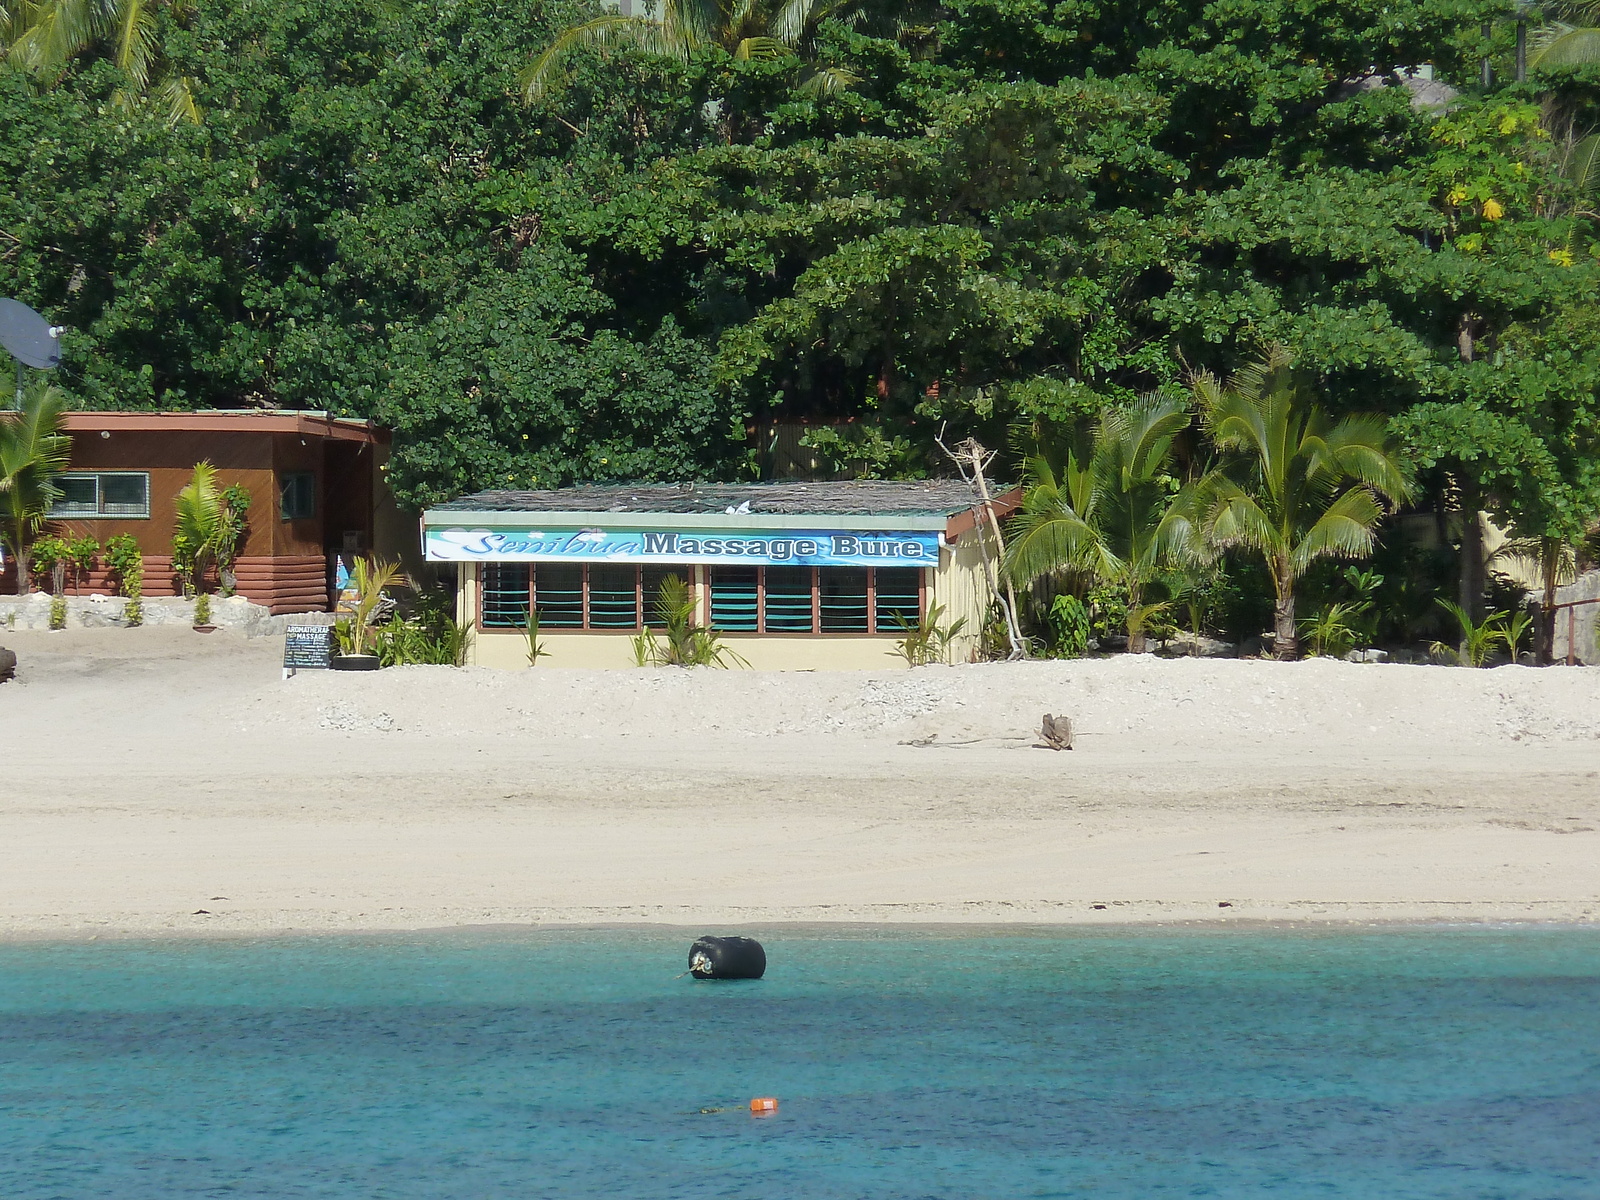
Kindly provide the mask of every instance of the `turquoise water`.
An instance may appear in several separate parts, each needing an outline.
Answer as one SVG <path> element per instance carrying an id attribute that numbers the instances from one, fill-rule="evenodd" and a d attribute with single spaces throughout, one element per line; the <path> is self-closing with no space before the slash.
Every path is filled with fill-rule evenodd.
<path id="1" fill-rule="evenodd" d="M 1360 933 L 833 933 L 757 930 L 772 965 L 761 983 L 708 984 L 677 977 L 693 932 L 463 933 L 379 938 L 0 946 L 0 1196 L 8 1200 L 228 1197 L 492 1200 L 543 1197 L 1096 1197 L 1324 1197 L 1576 1200 L 1600 1194 L 1600 932 L 1574 929 L 1419 930 Z M 745 1105 L 756 1094 L 781 1099 L 777 1116 L 753 1119 Z"/>

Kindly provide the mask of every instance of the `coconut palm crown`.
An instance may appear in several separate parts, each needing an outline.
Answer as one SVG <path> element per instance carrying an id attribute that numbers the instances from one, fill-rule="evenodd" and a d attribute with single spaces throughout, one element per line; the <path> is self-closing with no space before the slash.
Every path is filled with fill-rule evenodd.
<path id="1" fill-rule="evenodd" d="M 1563 3 L 1547 6 L 1544 11 L 1552 18 L 1534 31 L 1528 62 L 1530 68 L 1580 67 L 1600 62 L 1600 28 L 1595 27 L 1600 20 L 1600 3 L 1595 0 L 1581 0 L 1575 3 Z"/>
<path id="2" fill-rule="evenodd" d="M 852 20 L 860 0 L 734 0 L 727 8 L 713 0 L 663 0 L 658 15 L 645 16 L 609 14 L 567 28 L 519 73 L 518 84 L 525 103 L 532 103 L 561 88 L 566 60 L 576 48 L 626 46 L 662 56 L 687 60 L 700 50 L 716 46 L 739 60 L 770 60 L 807 53 L 823 19 Z M 853 86 L 857 78 L 835 67 L 816 69 L 801 87 L 810 94 L 827 94 Z"/>
<path id="3" fill-rule="evenodd" d="M 1203 478 L 1198 488 L 1201 528 L 1208 542 L 1216 548 L 1243 548 L 1262 554 L 1273 580 L 1276 593 L 1274 647 L 1279 658 L 1293 658 L 1299 653 L 1295 615 L 1295 585 L 1314 562 L 1325 557 L 1356 559 L 1369 557 L 1375 545 L 1374 529 L 1388 504 L 1409 498 L 1413 488 L 1387 440 L 1387 420 L 1379 415 L 1354 414 L 1335 419 L 1320 406 L 1305 381 L 1296 374 L 1287 348 L 1274 344 L 1259 361 L 1244 367 L 1225 383 L 1209 372 L 1199 372 L 1191 382 L 1204 425 L 1215 447 L 1234 458 Z"/>
<path id="4" fill-rule="evenodd" d="M 62 431 L 65 399 L 55 388 L 43 388 L 25 398 L 20 413 L 0 413 L 0 541 L 16 560 L 18 594 L 25 594 L 29 588 L 31 547 L 42 531 L 60 494 L 53 479 L 67 469 L 71 442 Z"/>
<path id="5" fill-rule="evenodd" d="M 5 41 L 7 61 L 13 66 L 44 76 L 59 73 L 72 59 L 92 49 L 102 48 L 128 77 L 131 88 L 117 94 L 117 102 L 128 106 L 141 97 L 153 100 L 171 124 L 201 120 L 192 79 L 166 69 L 161 33 L 164 22 L 181 22 L 189 17 L 190 0 L 0 0 L 0 35 Z"/>
<path id="6" fill-rule="evenodd" d="M 1193 494 L 1189 489 L 1174 490 L 1171 472 L 1175 439 L 1192 421 L 1189 405 L 1180 398 L 1157 396 L 1104 414 L 1091 434 L 1081 427 L 1057 453 L 1040 452 L 1024 461 L 1025 487 L 1022 508 L 1011 527 L 1004 568 L 1022 586 L 1051 573 L 1074 570 L 1127 588 L 1129 650 L 1143 651 L 1145 624 L 1156 607 L 1144 602 L 1146 588 L 1164 566 L 1195 556 L 1196 531 L 1191 518 Z"/>

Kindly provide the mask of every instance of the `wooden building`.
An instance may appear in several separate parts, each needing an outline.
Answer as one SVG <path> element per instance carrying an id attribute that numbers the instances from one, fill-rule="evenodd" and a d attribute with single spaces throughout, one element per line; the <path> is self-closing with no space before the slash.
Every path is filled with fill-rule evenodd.
<path id="1" fill-rule="evenodd" d="M 218 469 L 219 486 L 242 485 L 251 495 L 246 532 L 235 565 L 238 593 L 279 613 L 328 609 L 335 555 L 370 551 L 416 560 L 416 526 L 398 514 L 384 478 L 390 435 L 368 422 L 335 417 L 323 412 L 230 410 L 190 412 L 80 412 L 67 414 L 65 426 L 72 442 L 69 471 L 56 481 L 63 495 L 52 513 L 51 531 L 69 537 L 91 536 L 101 542 L 120 534 L 132 534 L 145 556 L 144 593 L 149 596 L 182 595 L 183 582 L 171 570 L 176 498 L 201 460 Z M 110 591 L 103 565 L 73 591 Z M 0 591 L 15 592 L 14 576 L 0 581 Z"/>

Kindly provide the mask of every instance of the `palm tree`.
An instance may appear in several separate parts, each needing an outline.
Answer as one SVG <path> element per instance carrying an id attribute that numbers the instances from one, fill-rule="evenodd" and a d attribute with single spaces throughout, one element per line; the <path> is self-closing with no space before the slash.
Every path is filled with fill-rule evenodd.
<path id="1" fill-rule="evenodd" d="M 1555 630 L 1555 607 L 1557 588 L 1575 581 L 1579 573 L 1580 556 L 1586 547 L 1586 539 L 1594 539 L 1596 534 L 1591 532 L 1575 539 L 1550 535 L 1510 537 L 1494 554 L 1493 559 L 1507 560 L 1516 565 L 1524 575 L 1538 580 L 1540 588 L 1539 624 L 1535 650 L 1539 661 L 1547 663 L 1552 659 Z"/>
<path id="2" fill-rule="evenodd" d="M 217 481 L 218 475 L 215 467 L 207 460 L 196 464 L 190 481 L 178 494 L 175 501 L 175 529 L 173 539 L 173 567 L 186 576 L 187 585 L 196 594 L 203 592 L 206 573 L 221 557 L 223 539 L 228 533 L 225 511 Z"/>
<path id="3" fill-rule="evenodd" d="M 167 71 L 160 37 L 162 21 L 183 21 L 190 12 L 189 0 L 0 0 L 0 29 L 8 43 L 7 58 L 12 65 L 34 73 L 58 74 L 72 59 L 92 48 L 103 47 L 131 82 L 131 92 L 118 91 L 117 102 L 130 106 L 136 97 L 150 97 L 162 108 L 170 124 L 201 120 L 192 79 Z"/>
<path id="4" fill-rule="evenodd" d="M 687 61 L 697 52 L 715 45 L 739 60 L 771 60 L 808 53 L 822 20 L 832 18 L 854 22 L 859 16 L 860 0 L 735 0 L 728 8 L 713 0 L 663 0 L 659 17 L 609 14 L 567 28 L 520 72 L 517 80 L 525 103 L 532 104 L 560 87 L 563 67 L 572 52 L 581 47 L 629 46 L 650 53 Z M 827 94 L 853 86 L 857 77 L 837 68 L 819 68 L 806 80 L 801 89 L 811 94 Z"/>
<path id="5" fill-rule="evenodd" d="M 45 388 L 24 399 L 20 412 L 0 416 L 0 539 L 17 563 L 17 594 L 27 594 L 30 584 L 30 551 L 61 494 L 53 479 L 67 469 L 71 440 L 62 433 L 65 399 L 55 388 Z"/>
<path id="6" fill-rule="evenodd" d="M 1273 344 L 1261 360 L 1238 371 L 1225 385 L 1208 371 L 1195 375 L 1192 385 L 1206 430 L 1217 449 L 1238 454 L 1237 460 L 1207 474 L 1200 487 L 1203 532 L 1214 548 L 1247 548 L 1263 555 L 1276 592 L 1274 649 L 1277 657 L 1290 660 L 1299 653 L 1294 601 L 1297 582 L 1318 558 L 1368 558 L 1374 546 L 1374 528 L 1384 512 L 1384 505 L 1410 497 L 1412 488 L 1387 442 L 1386 418 L 1358 413 L 1335 420 L 1317 404 L 1306 383 L 1295 375 L 1287 348 Z"/>
<path id="7" fill-rule="evenodd" d="M 1172 491 L 1173 439 L 1191 423 L 1190 408 L 1182 399 L 1158 396 L 1105 414 L 1091 435 L 1080 427 L 1058 454 L 1038 453 L 1024 462 L 1026 487 L 1021 511 L 1013 523 L 1004 567 L 1019 586 L 1064 570 L 1076 570 L 1127 589 L 1129 651 L 1143 652 L 1147 620 L 1162 606 L 1145 603 L 1146 588 L 1165 566 L 1194 555 L 1195 531 L 1191 516 L 1192 491 Z"/>
<path id="8" fill-rule="evenodd" d="M 394 586 L 401 578 L 401 568 L 396 562 L 358 557 L 352 566 L 350 582 L 357 596 L 350 622 L 351 654 L 362 655 L 369 653 L 369 646 L 376 632 L 372 627 L 375 613 L 387 588 Z"/>

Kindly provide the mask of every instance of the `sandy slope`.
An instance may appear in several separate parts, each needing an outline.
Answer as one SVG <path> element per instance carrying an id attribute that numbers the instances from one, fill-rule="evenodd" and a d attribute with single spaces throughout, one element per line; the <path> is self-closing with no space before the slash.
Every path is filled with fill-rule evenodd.
<path id="1" fill-rule="evenodd" d="M 1600 919 L 1600 669 L 1444 668 L 1138 658 L 860 673 L 487 671 L 412 668 L 367 675 L 311 673 L 280 681 L 277 640 L 147 629 L 3 635 L 23 659 L 20 681 L 0 687 L 0 934 L 271 931 L 539 921 L 660 921 L 701 924 L 780 920 L 1061 921 L 1300 919 Z M 1072 754 L 1031 748 L 1030 733 L 1045 710 L 1072 715 L 1081 734 Z"/>

